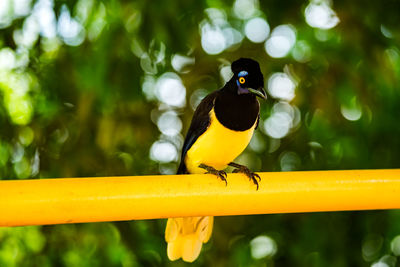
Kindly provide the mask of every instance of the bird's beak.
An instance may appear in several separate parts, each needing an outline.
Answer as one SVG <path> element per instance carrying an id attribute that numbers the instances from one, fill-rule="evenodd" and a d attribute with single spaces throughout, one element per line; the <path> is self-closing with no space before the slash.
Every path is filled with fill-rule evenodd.
<path id="1" fill-rule="evenodd" d="M 247 88 L 249 91 L 257 96 L 258 96 L 263 99 L 266 100 L 267 98 L 267 97 L 266 93 L 262 87 L 261 87 L 257 89 Z"/>

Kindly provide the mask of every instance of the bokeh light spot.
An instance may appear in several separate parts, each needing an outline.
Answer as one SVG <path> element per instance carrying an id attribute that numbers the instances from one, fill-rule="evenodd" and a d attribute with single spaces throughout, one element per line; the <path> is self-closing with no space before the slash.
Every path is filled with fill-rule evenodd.
<path id="1" fill-rule="evenodd" d="M 381 25 L 380 30 L 381 28 L 381 32 L 385 37 L 389 38 L 393 38 L 393 33 L 386 27 L 382 24 Z"/>
<path id="2" fill-rule="evenodd" d="M 392 267 L 387 264 L 388 263 L 382 262 L 377 262 L 375 263 L 374 263 L 370 266 L 373 267 Z"/>
<path id="3" fill-rule="evenodd" d="M 178 135 L 182 128 L 182 123 L 178 116 L 177 116 L 176 112 L 172 111 L 167 111 L 162 114 L 159 118 L 157 122 L 157 125 L 160 131 L 164 134 L 170 136 Z"/>
<path id="4" fill-rule="evenodd" d="M 52 0 L 39 0 L 35 5 L 33 9 L 33 15 L 37 21 L 39 25 L 40 31 L 41 36 L 48 38 L 52 38 L 56 37 L 56 17 L 53 9 L 54 3 Z"/>
<path id="5" fill-rule="evenodd" d="M 270 29 L 269 25 L 265 19 L 261 18 L 253 18 L 248 21 L 245 26 L 245 34 L 247 38 L 251 41 L 255 43 L 260 43 L 266 40 L 269 34 L 270 30 Z"/>
<path id="6" fill-rule="evenodd" d="M 208 94 L 208 91 L 204 89 L 196 89 L 192 94 L 190 98 L 190 105 L 193 110 L 195 110 L 200 103 L 203 98 Z"/>
<path id="7" fill-rule="evenodd" d="M 325 29 L 330 29 L 336 26 L 339 22 L 340 21 L 336 14 L 325 1 L 322 1 L 317 3 L 317 1 L 313 1 L 306 7 L 305 11 L 305 15 L 306 21 L 310 26 L 314 28 Z"/>
<path id="8" fill-rule="evenodd" d="M 287 135 L 292 125 L 292 119 L 288 113 L 282 112 L 276 112 L 278 113 L 274 113 L 265 121 L 264 126 L 265 132 L 271 137 L 278 139 L 282 138 Z"/>
<path id="9" fill-rule="evenodd" d="M 175 146 L 169 142 L 165 141 L 157 141 L 151 146 L 150 151 L 150 158 L 155 161 L 161 162 L 162 163 L 166 163 L 170 162 L 175 161 L 177 160 L 178 156 L 177 150 Z"/>
<path id="10" fill-rule="evenodd" d="M 16 57 L 14 51 L 8 47 L 7 47 L 0 50 L 0 70 L 9 70 L 14 68 L 16 64 Z"/>
<path id="11" fill-rule="evenodd" d="M 267 257 L 271 257 L 276 254 L 277 250 L 277 246 L 275 241 L 270 237 L 265 235 L 263 235 L 255 238 L 250 242 L 251 254 L 254 259 L 261 259 Z"/>
<path id="12" fill-rule="evenodd" d="M 269 39 L 265 43 L 265 49 L 268 55 L 274 58 L 281 58 L 286 56 L 290 51 L 294 45 L 296 41 L 296 32 L 294 27 L 290 25 L 280 25 L 273 30 Z"/>
<path id="13" fill-rule="evenodd" d="M 292 80 L 286 73 L 279 72 L 271 75 L 268 80 L 267 85 L 268 91 L 269 93 L 272 97 L 288 101 L 291 101 L 295 96 L 295 84 Z"/>
<path id="14" fill-rule="evenodd" d="M 349 104 L 342 104 L 340 109 L 342 114 L 344 118 L 350 121 L 356 121 L 360 119 L 362 115 L 362 110 L 360 105 L 355 97 L 353 97 Z"/>
<path id="15" fill-rule="evenodd" d="M 391 241 L 390 248 L 391 246 L 391 250 L 395 256 L 400 256 L 400 235 L 398 235 Z"/>
<path id="16" fill-rule="evenodd" d="M 156 92 L 156 79 L 151 75 L 145 75 L 144 78 L 142 85 L 142 90 L 147 100 L 153 100 L 157 99 Z"/>
<path id="17" fill-rule="evenodd" d="M 32 0 L 14 0 L 13 2 L 14 6 L 13 4 L 14 17 L 20 17 L 28 15 L 31 9 L 31 4 Z"/>
<path id="18" fill-rule="evenodd" d="M 170 72 L 163 74 L 157 81 L 156 85 L 157 91 L 157 96 L 160 101 L 171 106 L 180 107 L 184 107 L 186 103 L 186 90 L 182 83 L 181 79 L 177 74 Z"/>
<path id="19" fill-rule="evenodd" d="M 15 30 L 13 34 L 13 37 L 15 41 L 18 45 L 21 45 L 29 48 L 33 46 L 36 42 L 38 38 L 40 30 L 39 24 L 38 23 L 34 16 L 31 15 L 24 20 L 23 26 L 21 30 Z"/>
<path id="20" fill-rule="evenodd" d="M 236 0 L 234 3 L 233 9 L 234 13 L 238 18 L 243 19 L 248 19 L 252 17 L 257 12 L 259 4 L 258 0 Z"/>
<path id="21" fill-rule="evenodd" d="M 208 23 L 205 23 L 201 28 L 201 44 L 203 49 L 207 54 L 214 55 L 220 54 L 226 47 L 226 42 L 225 37 L 221 29 L 218 27 L 213 26 Z"/>
<path id="22" fill-rule="evenodd" d="M 160 164 L 159 168 L 160 174 L 165 175 L 169 175 L 176 174 L 176 164 L 171 163 L 167 164 L 163 163 L 165 164 Z"/>
<path id="23" fill-rule="evenodd" d="M 226 49 L 232 48 L 233 49 L 238 47 L 236 46 L 234 46 L 241 43 L 244 37 L 241 32 L 231 27 L 227 27 L 222 30 L 222 35 L 223 33 L 226 43 Z"/>
<path id="24" fill-rule="evenodd" d="M 222 78 L 224 83 L 228 82 L 232 77 L 233 74 L 230 66 L 224 66 L 220 68 L 220 74 Z"/>
<path id="25" fill-rule="evenodd" d="M 32 115 L 33 111 L 33 108 L 30 101 L 27 99 L 22 97 L 18 97 L 13 99 L 9 102 L 7 104 L 8 111 L 12 120 L 15 124 L 24 125 L 28 124 L 31 120 Z"/>
<path id="26" fill-rule="evenodd" d="M 64 42 L 68 45 L 73 46 L 77 46 L 79 45 L 84 41 L 85 37 L 85 30 L 81 24 L 75 19 L 71 17 L 70 12 L 66 5 L 61 6 L 61 13 L 58 22 L 57 26 L 57 30 L 59 34 L 63 39 Z"/>
<path id="27" fill-rule="evenodd" d="M 93 16 L 93 20 L 92 21 L 88 28 L 88 39 L 92 41 L 95 41 L 99 36 L 104 28 L 106 24 L 106 9 L 103 3 L 100 3 L 97 9 L 97 10 Z"/>
<path id="28" fill-rule="evenodd" d="M 294 152 L 284 152 L 281 157 L 280 162 L 281 170 L 284 171 L 294 171 L 298 169 L 301 165 L 301 161 L 298 155 Z"/>
<path id="29" fill-rule="evenodd" d="M 380 248 L 381 250 L 383 244 L 383 240 L 382 236 L 375 234 L 368 234 L 362 244 L 362 255 L 365 261 L 370 261 L 374 259 L 375 259 L 378 254 L 379 256 Z"/>
<path id="30" fill-rule="evenodd" d="M 312 55 L 312 51 L 311 48 L 306 41 L 297 41 L 292 51 L 292 55 L 295 60 L 301 63 L 304 63 L 310 61 Z"/>
<path id="31" fill-rule="evenodd" d="M 29 162 L 27 158 L 26 157 L 22 157 L 21 160 L 18 161 L 14 163 L 14 170 L 18 178 L 27 178 L 30 176 L 31 172 L 31 167 Z"/>
<path id="32" fill-rule="evenodd" d="M 26 146 L 30 145 L 32 142 L 34 137 L 34 133 L 32 129 L 30 127 L 26 126 L 27 127 L 22 127 L 19 132 L 19 140 L 21 143 L 22 144 Z"/>
<path id="33" fill-rule="evenodd" d="M 0 29 L 3 28 L 7 27 L 11 24 L 12 20 L 12 15 L 11 17 L 12 12 L 11 1 L 3 0 L 1 0 L 0 3 Z"/>
<path id="34" fill-rule="evenodd" d="M 265 150 L 266 148 L 266 144 L 264 138 L 258 131 L 254 132 L 253 136 L 249 144 L 249 146 L 253 151 L 257 152 L 261 152 Z"/>
<path id="35" fill-rule="evenodd" d="M 173 55 L 171 60 L 171 64 L 175 71 L 185 73 L 189 71 L 189 67 L 192 66 L 195 62 L 195 58 L 193 57 L 189 57 L 182 55 L 178 54 L 174 54 L 176 55 Z"/>

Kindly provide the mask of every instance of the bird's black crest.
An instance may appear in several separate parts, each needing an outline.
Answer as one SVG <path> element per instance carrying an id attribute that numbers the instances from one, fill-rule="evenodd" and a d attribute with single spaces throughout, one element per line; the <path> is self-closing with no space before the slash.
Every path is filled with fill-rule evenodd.
<path id="1" fill-rule="evenodd" d="M 254 73 L 261 73 L 260 67 L 257 61 L 247 58 L 240 58 L 232 63 L 231 68 L 233 73 L 235 73 L 235 74 L 243 70 Z"/>

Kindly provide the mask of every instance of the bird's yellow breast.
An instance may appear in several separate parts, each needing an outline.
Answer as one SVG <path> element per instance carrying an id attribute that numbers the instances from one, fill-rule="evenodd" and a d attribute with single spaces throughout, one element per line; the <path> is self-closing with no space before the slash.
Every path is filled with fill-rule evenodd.
<path id="1" fill-rule="evenodd" d="M 198 167 L 201 164 L 205 164 L 219 170 L 225 169 L 229 163 L 233 161 L 236 157 L 240 155 L 247 146 L 253 134 L 256 125 L 256 121 L 250 129 L 243 131 L 237 131 L 231 130 L 222 125 L 218 120 L 213 109 L 209 112 L 210 118 L 210 123 L 206 131 L 200 136 L 198 138 L 188 151 L 184 160 L 188 171 L 193 174 L 196 173 L 203 173 L 206 171 Z"/>

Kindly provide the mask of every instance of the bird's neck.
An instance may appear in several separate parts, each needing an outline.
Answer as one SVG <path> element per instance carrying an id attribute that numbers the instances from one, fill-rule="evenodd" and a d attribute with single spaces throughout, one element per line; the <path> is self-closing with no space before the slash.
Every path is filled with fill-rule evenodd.
<path id="1" fill-rule="evenodd" d="M 235 80 L 231 79 L 220 91 L 215 101 L 214 111 L 219 122 L 227 128 L 237 131 L 244 131 L 249 129 L 253 126 L 256 121 L 258 117 L 259 111 L 259 104 L 257 98 L 252 94 L 245 94 L 237 95 L 237 86 Z"/>

